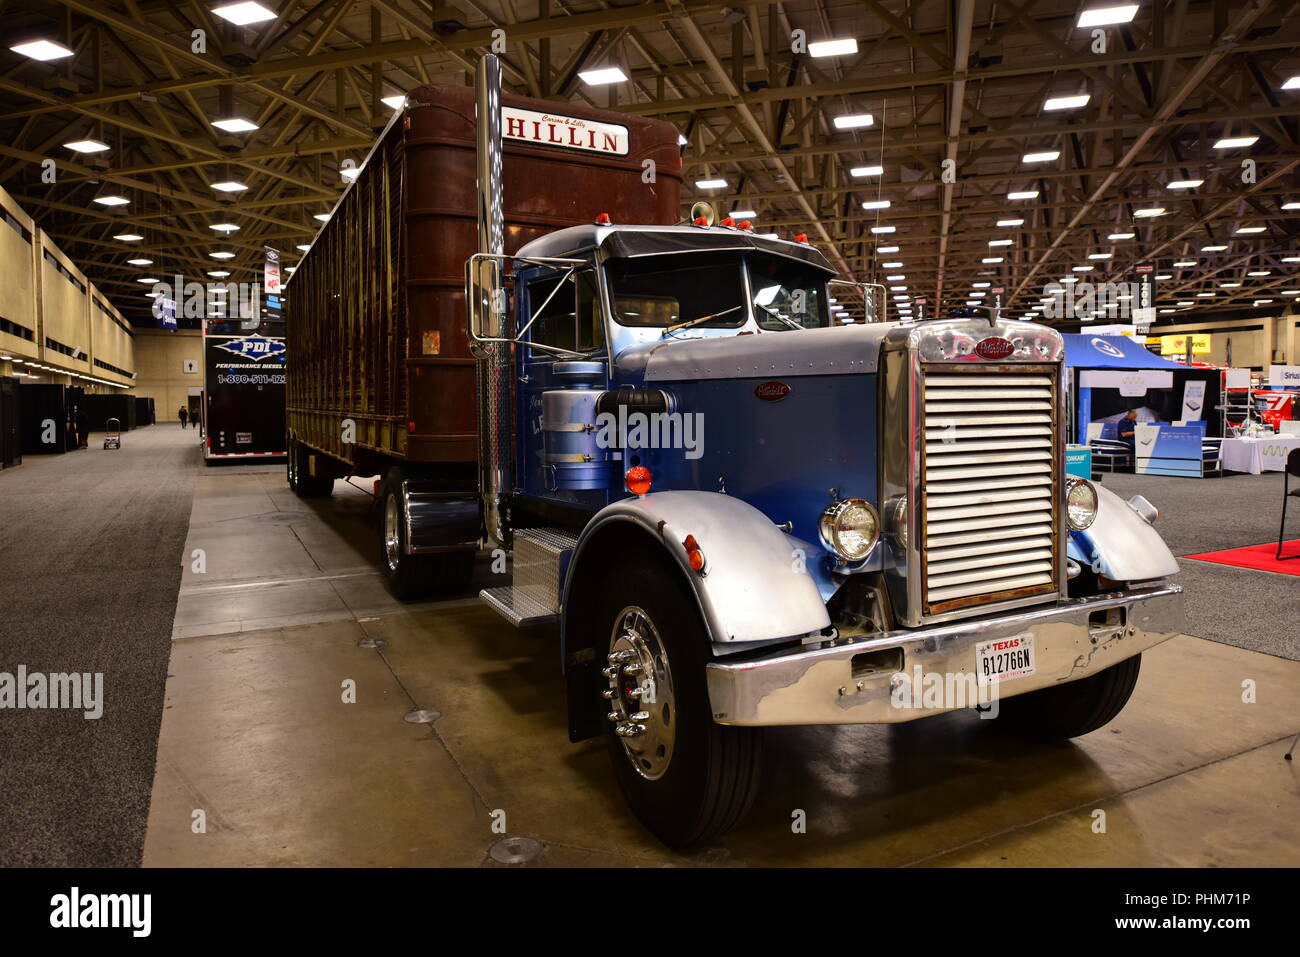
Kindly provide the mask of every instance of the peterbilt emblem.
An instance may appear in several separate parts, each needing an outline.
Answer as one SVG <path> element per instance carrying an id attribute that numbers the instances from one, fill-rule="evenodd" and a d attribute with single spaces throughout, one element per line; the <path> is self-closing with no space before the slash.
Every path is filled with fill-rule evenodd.
<path id="1" fill-rule="evenodd" d="M 755 389 L 755 395 L 761 400 L 771 402 L 779 401 L 790 395 L 791 389 L 785 382 L 770 380 L 758 385 Z"/>
<path id="2" fill-rule="evenodd" d="M 1001 337 L 988 337 L 978 342 L 974 350 L 977 355 L 984 359 L 991 360 L 1005 359 L 1014 352 L 1015 346 L 1008 340 Z"/>

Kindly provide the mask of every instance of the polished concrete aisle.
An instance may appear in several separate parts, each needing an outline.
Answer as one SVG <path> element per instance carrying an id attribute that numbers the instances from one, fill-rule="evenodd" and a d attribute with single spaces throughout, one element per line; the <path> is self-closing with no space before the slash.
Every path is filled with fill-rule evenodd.
<path id="1" fill-rule="evenodd" d="M 61 455 L 28 456 L 20 467 L 0 473 L 0 519 L 5 547 L 0 550 L 0 672 L 102 674 L 103 714 L 87 721 L 82 710 L 0 710 L 0 865 L 125 866 L 139 864 L 144 838 L 184 539 L 187 531 L 195 476 L 202 468 L 197 431 L 159 424 L 125 433 L 119 450 L 102 449 L 102 434 L 91 435 L 88 449 Z"/>
<path id="2" fill-rule="evenodd" d="M 494 865 L 502 837 L 531 838 L 540 865 L 1152 865 L 1271 866 L 1300 864 L 1300 803 L 1297 767 L 1281 759 L 1300 718 L 1300 662 L 1192 637 L 1179 637 L 1146 654 L 1134 701 L 1113 724 L 1074 743 L 1049 746 L 1010 743 L 967 711 L 894 727 L 794 728 L 768 732 L 766 789 L 743 828 L 683 855 L 665 850 L 626 813 L 601 742 L 568 743 L 553 630 L 515 631 L 471 598 L 407 607 L 388 599 L 373 563 L 367 495 L 340 482 L 331 500 L 305 503 L 289 494 L 279 469 L 205 473 L 198 482 L 187 550 L 204 549 L 206 571 L 186 570 L 179 604 L 144 860 L 146 865 Z M 431 725 L 403 720 L 416 708 L 438 713 Z M 807 833 L 792 832 L 797 811 L 806 815 Z"/>

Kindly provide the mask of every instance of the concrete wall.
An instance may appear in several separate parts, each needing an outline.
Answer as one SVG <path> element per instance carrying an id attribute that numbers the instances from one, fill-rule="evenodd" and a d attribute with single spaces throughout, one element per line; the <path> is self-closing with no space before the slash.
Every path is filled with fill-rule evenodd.
<path id="1" fill-rule="evenodd" d="M 1 187 L 0 190 L 0 318 L 14 325 L 7 330 L 0 322 L 0 366 L 8 375 L 32 370 L 48 381 L 80 386 L 91 391 L 124 391 L 92 381 L 89 376 L 130 387 L 135 364 L 132 329 L 102 291 L 91 285 L 82 271 L 38 227 Z M 47 343 L 47 339 L 78 352 L 75 356 Z M 111 370 L 95 364 L 97 359 L 115 368 Z M 27 363 L 37 363 L 49 369 L 40 369 Z"/>
<path id="2" fill-rule="evenodd" d="M 37 336 L 36 289 L 34 281 L 36 255 L 35 222 L 0 188 L 0 220 L 0 274 L 0 318 L 16 325 L 30 333 L 30 340 L 23 334 L 0 330 L 0 349 L 6 355 L 35 359 L 39 358 L 39 340 Z"/>
<path id="3" fill-rule="evenodd" d="M 188 406 L 189 388 L 202 388 L 202 337 L 198 330 L 181 330 L 170 332 L 160 329 L 135 329 L 135 358 L 137 377 L 134 395 L 154 398 L 157 421 L 178 422 L 177 410 L 183 405 Z M 185 360 L 192 360 L 199 371 L 192 373 L 183 372 Z"/>

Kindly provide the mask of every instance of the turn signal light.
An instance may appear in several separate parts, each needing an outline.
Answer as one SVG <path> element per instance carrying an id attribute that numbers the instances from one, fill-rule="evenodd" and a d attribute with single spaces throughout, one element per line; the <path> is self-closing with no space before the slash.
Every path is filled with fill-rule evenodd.
<path id="1" fill-rule="evenodd" d="M 705 564 L 705 558 L 702 551 L 693 535 L 688 535 L 683 543 L 686 550 L 688 559 L 690 566 L 694 571 L 699 572 L 703 571 Z"/>
<path id="2" fill-rule="evenodd" d="M 595 225 L 611 225 L 611 219 L 608 213 L 601 212 L 595 220 Z"/>
<path id="3" fill-rule="evenodd" d="M 416 424 L 414 420 L 408 420 L 408 432 L 413 434 L 416 430 Z"/>
<path id="4" fill-rule="evenodd" d="M 625 483 L 628 491 L 636 495 L 644 495 L 651 489 L 652 477 L 649 469 L 644 466 L 634 466 L 625 473 Z"/>

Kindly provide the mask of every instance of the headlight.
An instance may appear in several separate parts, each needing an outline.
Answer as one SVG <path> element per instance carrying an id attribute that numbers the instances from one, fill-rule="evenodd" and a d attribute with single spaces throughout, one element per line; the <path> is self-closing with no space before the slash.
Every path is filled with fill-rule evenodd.
<path id="1" fill-rule="evenodd" d="M 820 537 L 824 546 L 848 562 L 859 562 L 866 558 L 879 538 L 880 522 L 876 511 L 870 503 L 861 499 L 844 499 L 831 504 L 823 513 L 819 522 Z"/>
<path id="2" fill-rule="evenodd" d="M 1098 507 L 1098 496 L 1095 488 L 1090 481 L 1074 477 L 1066 485 L 1066 499 L 1067 521 L 1070 529 L 1082 531 L 1090 527 L 1095 519 Z"/>

